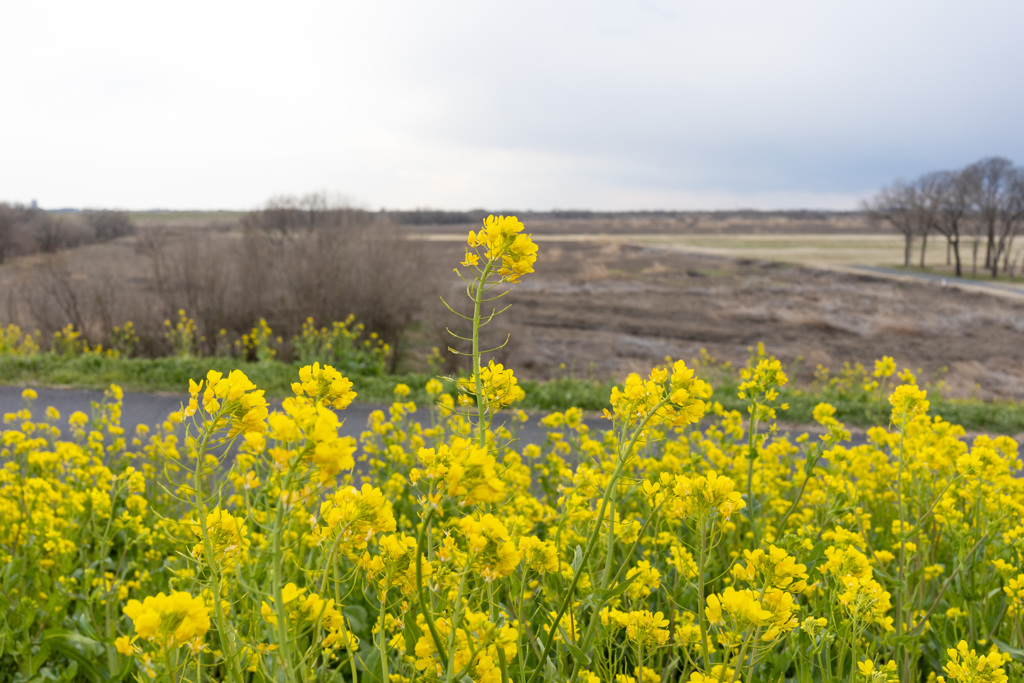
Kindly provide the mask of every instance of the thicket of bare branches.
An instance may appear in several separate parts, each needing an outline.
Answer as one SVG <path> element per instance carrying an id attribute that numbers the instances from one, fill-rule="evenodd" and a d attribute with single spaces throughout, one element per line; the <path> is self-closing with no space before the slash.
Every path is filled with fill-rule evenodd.
<path id="1" fill-rule="evenodd" d="M 136 227 L 126 213 L 113 211 L 81 212 L 65 214 L 53 214 L 37 208 L 16 204 L 0 203 L 0 263 L 11 257 L 41 252 L 50 253 L 91 243 L 107 241 L 135 233 Z"/>
<path id="2" fill-rule="evenodd" d="M 243 221 L 245 265 L 241 272 L 250 307 L 263 311 L 271 323 L 288 329 L 297 328 L 308 315 L 320 320 L 340 320 L 351 314 L 394 346 L 415 315 L 422 307 L 424 293 L 432 290 L 432 284 L 425 281 L 427 270 L 420 262 L 411 243 L 404 239 L 402 230 L 389 220 L 374 213 L 343 207 L 332 207 L 325 196 L 319 195 L 272 200 L 264 210 L 248 214 Z"/>
<path id="3" fill-rule="evenodd" d="M 400 349 L 403 337 L 428 298 L 436 297 L 437 287 L 403 230 L 384 216 L 331 203 L 326 196 L 317 194 L 298 198 L 279 198 L 244 216 L 240 225 L 205 225 L 174 229 L 154 225 L 138 232 L 133 252 L 99 265 L 70 260 L 74 252 L 60 252 L 42 260 L 7 303 L 7 318 L 48 335 L 71 323 L 92 343 L 107 344 L 114 327 L 132 321 L 141 340 L 137 352 L 150 356 L 169 353 L 164 320 L 175 320 L 181 308 L 195 321 L 200 353 L 224 353 L 220 346 L 251 331 L 261 317 L 286 341 L 282 348 L 287 356 L 287 340 L 301 332 L 303 322 L 311 316 L 319 326 L 342 320 L 351 315 L 395 349 Z M 115 213 L 95 212 L 83 224 L 97 234 L 114 237 L 134 228 Z M 6 227 L 4 209 L 0 205 L 0 235 Z"/>
<path id="4" fill-rule="evenodd" d="M 961 246 L 970 246 L 971 273 L 976 276 L 981 255 L 981 266 L 995 279 L 1002 271 L 1013 277 L 1022 257 L 1021 250 L 1014 251 L 1014 242 L 1024 223 L 1024 169 L 1001 157 L 988 157 L 959 170 L 928 173 L 911 182 L 897 181 L 882 190 L 863 207 L 874 220 L 884 222 L 903 235 L 905 240 L 904 266 L 911 266 L 912 243 L 917 239 L 920 243 L 920 267 L 924 269 L 928 235 L 935 233 L 945 238 L 947 245 L 947 264 L 953 265 L 956 276 L 963 275 Z"/>

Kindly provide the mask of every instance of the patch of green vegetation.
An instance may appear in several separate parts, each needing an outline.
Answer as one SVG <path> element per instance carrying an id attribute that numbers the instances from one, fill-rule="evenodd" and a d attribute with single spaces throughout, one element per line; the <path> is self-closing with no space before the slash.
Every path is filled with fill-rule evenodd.
<path id="1" fill-rule="evenodd" d="M 784 387 L 780 392 L 780 402 L 789 404 L 789 409 L 778 413 L 779 419 L 797 423 L 813 423 L 813 409 L 820 403 L 828 403 L 836 407 L 835 418 L 851 426 L 868 427 L 888 424 L 891 409 L 885 397 L 878 397 L 865 393 L 849 395 L 838 395 L 818 390 Z M 1024 431 L 1024 404 L 1011 401 L 984 401 L 977 399 L 946 399 L 929 392 L 930 405 L 929 414 L 943 417 L 945 421 L 963 426 L 966 430 L 1004 434 L 1015 434 Z M 746 402 L 736 397 L 737 382 L 715 385 L 712 400 L 720 402 L 727 409 L 746 412 Z"/>
<path id="2" fill-rule="evenodd" d="M 614 382 L 571 378 L 560 378 L 544 382 L 526 381 L 521 383 L 526 395 L 521 407 L 528 410 L 562 411 L 574 406 L 587 411 L 600 411 L 609 406 L 609 398 Z"/>
<path id="3" fill-rule="evenodd" d="M 90 355 L 64 357 L 54 354 L 40 354 L 28 357 L 4 357 L 0 362 L 0 382 L 7 384 L 103 389 L 115 383 L 128 391 L 181 393 L 187 390 L 189 379 L 202 379 L 210 369 L 226 373 L 238 368 L 269 395 L 284 395 L 296 377 L 295 368 L 282 362 L 250 363 L 230 358 L 208 357 L 174 357 L 151 359 L 124 359 Z"/>

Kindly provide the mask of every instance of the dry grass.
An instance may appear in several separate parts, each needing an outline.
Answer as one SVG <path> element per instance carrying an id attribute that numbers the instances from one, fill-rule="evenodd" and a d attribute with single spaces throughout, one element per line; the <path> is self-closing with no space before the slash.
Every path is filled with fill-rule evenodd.
<path id="1" fill-rule="evenodd" d="M 900 235 L 880 234 L 791 233 L 723 234 L 719 235 L 697 233 L 683 234 L 629 233 L 620 231 L 565 234 L 534 234 L 534 240 L 541 244 L 546 242 L 633 243 L 689 253 L 748 259 L 757 259 L 815 267 L 835 265 L 847 266 L 852 265 L 899 267 L 903 262 L 903 239 Z M 935 266 L 945 263 L 945 243 L 935 240 L 927 246 L 926 263 Z M 463 235 L 446 233 L 421 234 L 418 238 L 434 241 L 462 241 Z M 915 249 L 913 258 L 916 265 L 920 252 Z"/>
<path id="2" fill-rule="evenodd" d="M 912 280 L 885 279 L 851 269 L 851 265 L 899 265 L 903 256 L 901 236 L 872 230 L 862 219 L 847 215 L 807 218 L 767 217 L 759 224 L 747 216 L 697 215 L 525 221 L 541 248 L 537 269 L 510 298 L 512 339 L 496 358 L 532 378 L 593 374 L 601 379 L 651 367 L 665 357 L 694 358 L 702 347 L 720 358 L 742 363 L 751 344 L 765 340 L 770 351 L 790 362 L 802 356 L 801 373 L 810 374 L 818 363 L 836 369 L 846 360 L 869 363 L 882 355 L 894 355 L 902 366 L 923 369 L 925 378 L 946 378 L 953 396 L 1024 398 L 1024 348 L 1020 344 L 1022 304 L 1016 300 L 1001 300 L 980 288 L 963 290 Z M 42 256 L 13 260 L 0 267 L 0 321 L 40 327 L 28 314 L 50 318 L 49 329 L 66 323 L 66 314 L 47 292 L 69 281 L 89 320 L 102 320 L 105 310 L 139 322 L 141 316 L 173 317 L 179 299 L 155 297 L 152 260 L 137 250 L 140 240 L 123 239 L 64 252 L 66 278 Z M 462 258 L 465 235 L 476 224 L 406 226 L 421 242 L 414 245 L 414 256 L 388 254 L 395 263 L 424 267 L 418 279 L 377 280 L 316 266 L 325 281 L 344 281 L 346 289 L 362 282 L 373 296 L 412 303 L 411 311 L 423 322 L 409 348 L 412 358 L 452 343 L 443 325 L 460 326 L 457 318 L 447 319 L 436 293 L 425 292 L 422 282 L 448 282 L 443 293 L 457 308 L 465 299 L 450 271 Z M 194 278 L 221 265 L 221 254 L 244 254 L 247 241 L 238 222 L 203 223 L 198 215 L 181 215 L 162 227 L 142 220 L 141 241 L 156 231 L 166 235 L 177 263 L 199 265 L 190 273 L 179 268 L 177 278 Z M 239 305 L 232 294 L 208 313 L 210 320 L 246 312 L 234 325 L 244 332 L 253 300 L 276 296 L 284 285 L 271 252 L 249 265 L 256 277 L 239 289 L 249 296 Z M 262 314 L 277 311 L 275 329 L 309 310 L 319 285 L 306 281 L 307 287 L 270 304 Z M 944 241 L 932 239 L 927 263 L 937 268 L 946 262 Z M 302 269 L 302 254 L 321 255 L 298 249 L 276 260 Z M 120 268 L 113 289 L 106 273 Z M 339 253 L 353 250 L 341 242 Z M 189 246 L 203 246 L 190 256 Z"/>
<path id="3" fill-rule="evenodd" d="M 399 227 L 374 214 L 343 208 L 317 207 L 315 225 L 307 208 L 275 206 L 277 223 L 269 227 L 263 220 L 272 210 L 250 213 L 241 221 L 232 213 L 160 213 L 141 216 L 138 233 L 105 243 L 12 259 L 0 266 L 0 324 L 14 323 L 27 330 L 39 330 L 44 339 L 70 323 L 92 344 L 108 345 L 113 328 L 131 320 L 142 342 L 136 350 L 147 356 L 170 353 L 163 320 L 176 320 L 179 308 L 195 319 L 200 352 L 223 353 L 223 346 L 249 332 L 261 317 L 286 341 L 298 333 L 308 316 L 321 326 L 353 315 L 396 349 L 433 287 Z"/>

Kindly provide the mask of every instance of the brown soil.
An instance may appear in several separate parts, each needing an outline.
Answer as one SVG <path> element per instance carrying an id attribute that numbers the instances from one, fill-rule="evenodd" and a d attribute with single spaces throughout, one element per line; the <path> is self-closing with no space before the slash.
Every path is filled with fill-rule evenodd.
<path id="1" fill-rule="evenodd" d="M 553 241 L 549 236 L 542 244 L 535 274 L 525 277 L 506 300 L 513 307 L 494 324 L 513 335 L 498 357 L 526 376 L 546 378 L 569 372 L 559 366 L 564 362 L 577 376 L 620 377 L 629 372 L 645 372 L 667 357 L 693 359 L 704 349 L 717 359 L 743 364 L 752 346 L 763 341 L 767 351 L 787 363 L 797 362 L 798 379 L 809 380 L 818 364 L 837 371 L 846 362 L 868 365 L 884 355 L 894 356 L 899 366 L 921 371 L 921 380 L 945 380 L 949 397 L 1024 398 L 1024 302 L 927 283 L 903 282 L 877 277 L 761 261 L 688 253 L 611 238 L 595 241 Z M 424 242 L 425 255 L 440 265 L 459 261 L 462 247 L 456 243 Z M 459 302 L 465 294 L 453 289 L 448 301 Z"/>
<path id="2" fill-rule="evenodd" d="M 628 372 L 646 372 L 668 356 L 691 360 L 704 349 L 720 360 L 744 363 L 752 346 L 763 341 L 768 352 L 791 364 L 798 360 L 797 379 L 810 380 L 818 364 L 837 371 L 845 362 L 871 364 L 883 355 L 892 355 L 900 366 L 922 371 L 922 380 L 946 380 L 946 396 L 1024 399 L 1024 301 L 981 292 L 854 273 L 686 251 L 671 246 L 638 242 L 642 235 L 663 234 L 808 234 L 808 244 L 816 243 L 815 235 L 870 234 L 875 228 L 856 215 L 786 218 L 703 215 L 678 218 L 651 217 L 531 222 L 529 228 L 541 246 L 535 273 L 524 278 L 502 302 L 513 306 L 494 323 L 492 337 L 496 346 L 511 332 L 510 342 L 494 356 L 526 377 L 545 378 L 568 374 L 621 378 Z M 150 288 L 147 261 L 136 253 L 135 237 L 64 253 L 73 280 L 95 282 L 113 260 L 136 266 L 119 288 L 125 292 L 119 311 L 129 312 L 132 292 Z M 423 261 L 431 266 L 424 290 L 438 283 L 451 304 L 464 311 L 465 295 L 450 269 L 462 259 L 467 226 L 418 226 Z M 16 312 L 34 300 L 29 275 L 40 268 L 40 258 L 15 259 L 0 267 L 0 323 L 19 322 Z M 443 331 L 445 323 L 458 332 L 466 323 L 448 315 L 439 302 L 421 312 L 424 323 L 417 350 L 454 343 Z M 204 238 L 240 239 L 230 224 L 202 231 Z"/>

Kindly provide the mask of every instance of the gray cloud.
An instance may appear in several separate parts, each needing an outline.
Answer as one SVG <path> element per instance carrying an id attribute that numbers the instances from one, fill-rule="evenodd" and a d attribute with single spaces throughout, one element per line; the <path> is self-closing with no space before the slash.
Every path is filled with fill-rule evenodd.
<path id="1" fill-rule="evenodd" d="M 31 5 L 0 8 L 0 22 L 25 27 L 0 47 L 8 105 L 0 110 L 4 163 L 0 168 L 0 200 L 39 198 L 46 205 L 249 207 L 276 193 L 325 188 L 342 192 L 369 206 L 592 206 L 596 208 L 715 208 L 717 203 L 772 207 L 778 202 L 801 201 L 822 206 L 845 207 L 893 178 L 962 165 L 994 153 L 1024 162 L 1024 143 L 1017 124 L 1024 96 L 1016 83 L 1024 49 L 1015 32 L 1024 24 L 1024 6 L 1013 1 L 828 3 L 793 0 L 773 3 L 733 2 L 302 3 L 297 5 L 257 4 L 241 12 L 225 6 L 185 2 L 171 12 L 129 3 L 86 8 L 69 2 L 58 15 Z"/>

